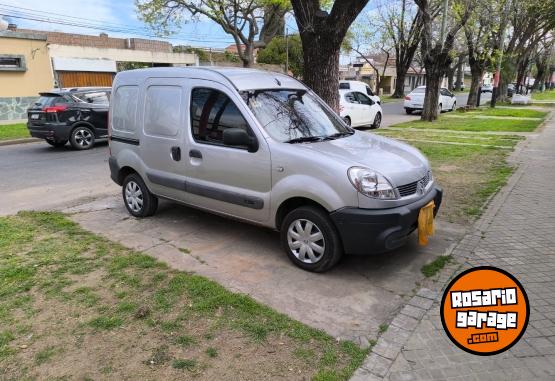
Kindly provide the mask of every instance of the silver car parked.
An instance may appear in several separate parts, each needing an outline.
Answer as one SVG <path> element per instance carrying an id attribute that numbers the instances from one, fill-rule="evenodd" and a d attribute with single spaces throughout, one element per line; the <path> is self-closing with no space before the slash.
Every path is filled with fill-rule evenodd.
<path id="1" fill-rule="evenodd" d="M 409 234 L 417 228 L 420 209 L 434 201 L 436 213 L 441 202 L 442 192 L 433 180 L 428 162 L 418 150 L 404 143 L 352 129 L 314 93 L 299 81 L 282 74 L 247 69 L 198 68 L 156 68 L 119 72 L 115 78 L 110 109 L 110 167 L 112 179 L 121 186 L 125 205 L 131 216 L 144 217 L 154 214 L 160 197 L 212 212 L 279 230 L 283 246 L 289 258 L 304 270 L 322 272 L 334 266 L 344 253 L 363 255 L 389 251 L 402 245 Z"/>

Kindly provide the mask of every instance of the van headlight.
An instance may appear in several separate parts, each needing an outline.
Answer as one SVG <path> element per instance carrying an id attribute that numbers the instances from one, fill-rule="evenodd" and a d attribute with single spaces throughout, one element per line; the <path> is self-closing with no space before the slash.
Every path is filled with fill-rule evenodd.
<path id="1" fill-rule="evenodd" d="M 397 198 L 393 187 L 385 177 L 377 172 L 363 167 L 351 167 L 348 171 L 348 176 L 350 181 L 357 191 L 368 197 L 380 199 L 395 199 Z"/>

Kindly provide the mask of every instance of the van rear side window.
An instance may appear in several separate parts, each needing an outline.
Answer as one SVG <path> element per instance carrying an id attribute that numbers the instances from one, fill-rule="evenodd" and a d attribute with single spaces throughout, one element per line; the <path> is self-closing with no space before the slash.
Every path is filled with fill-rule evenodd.
<path id="1" fill-rule="evenodd" d="M 156 85 L 148 87 L 146 95 L 145 105 L 144 126 L 144 132 L 149 135 L 154 136 L 171 137 L 175 137 L 178 133 L 181 123 L 181 118 L 183 106 L 182 93 L 181 87 L 177 86 L 172 86 Z"/>
<path id="2" fill-rule="evenodd" d="M 138 86 L 119 86 L 113 98 L 113 104 L 112 129 L 116 131 L 131 132 L 135 131 L 135 117 L 137 109 Z"/>

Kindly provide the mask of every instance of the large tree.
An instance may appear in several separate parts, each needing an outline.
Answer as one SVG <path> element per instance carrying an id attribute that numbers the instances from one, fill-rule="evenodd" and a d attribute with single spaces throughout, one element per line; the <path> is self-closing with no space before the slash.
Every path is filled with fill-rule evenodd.
<path id="1" fill-rule="evenodd" d="M 502 67 L 499 89 L 497 93 L 497 100 L 505 100 L 507 85 L 513 81 L 520 72 L 520 77 L 523 77 L 531 54 L 536 48 L 538 43 L 545 37 L 550 34 L 554 33 L 555 25 L 555 1 L 549 0 L 529 0 L 523 1 L 512 0 L 509 16 L 508 25 L 510 31 L 508 41 L 501 41 L 501 36 L 497 35 L 497 47 L 500 51 L 502 45 L 504 45 Z"/>
<path id="2" fill-rule="evenodd" d="M 177 29 L 182 22 L 207 18 L 219 25 L 225 32 L 233 37 L 237 48 L 238 55 L 242 62 L 244 67 L 250 67 L 254 62 L 254 53 L 255 49 L 264 47 L 275 35 L 282 32 L 283 26 L 283 18 L 289 7 L 288 1 L 284 0 L 136 0 L 136 5 L 139 18 L 149 25 L 158 33 L 162 35 L 167 35 Z"/>
<path id="3" fill-rule="evenodd" d="M 421 35 L 423 28 L 423 20 L 422 13 L 419 8 L 415 6 L 413 1 L 407 0 L 401 0 L 400 4 L 397 2 L 386 7 L 380 14 L 381 22 L 383 26 L 383 32 L 386 37 L 391 43 L 395 54 L 396 82 L 393 98 L 402 98 L 404 95 L 404 88 L 406 75 L 413 61 L 416 52 L 421 40 Z"/>
<path id="4" fill-rule="evenodd" d="M 493 1 L 483 1 L 478 4 L 475 12 L 464 27 L 464 32 L 468 53 L 468 60 L 471 72 L 471 82 L 467 104 L 468 106 L 473 107 L 477 106 L 477 97 L 481 82 L 486 70 L 492 67 L 495 53 L 495 45 L 496 31 L 499 30 L 502 19 L 502 10 L 506 4 Z"/>
<path id="5" fill-rule="evenodd" d="M 452 51 L 457 33 L 466 23 L 474 7 L 474 0 L 457 0 L 450 9 L 449 16 L 451 20 L 450 25 L 445 34 L 439 32 L 439 38 L 435 37 L 438 33 L 434 33 L 433 27 L 434 15 L 436 9 L 432 3 L 432 0 L 414 0 L 422 13 L 423 21 L 423 27 L 421 49 L 423 59 L 426 72 L 426 89 L 422 115 L 422 120 L 431 121 L 436 120 L 438 115 L 439 93 L 439 88 L 443 79 L 448 69 L 452 62 Z"/>
<path id="6" fill-rule="evenodd" d="M 338 91 L 339 83 L 339 59 L 342 42 L 350 26 L 369 1 L 367 0 L 335 0 L 328 11 L 323 8 L 320 0 L 291 0 L 303 47 L 304 65 L 303 80 L 310 87 L 335 110 L 339 111 L 339 96 Z"/>

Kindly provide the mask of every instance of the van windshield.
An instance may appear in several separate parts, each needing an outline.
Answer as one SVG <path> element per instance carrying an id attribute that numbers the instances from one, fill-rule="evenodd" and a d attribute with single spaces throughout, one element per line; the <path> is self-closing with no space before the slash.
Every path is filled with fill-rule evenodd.
<path id="1" fill-rule="evenodd" d="M 258 120 L 270 136 L 279 142 L 296 143 L 328 140 L 350 135 L 355 132 L 344 124 L 333 112 L 329 110 L 313 95 L 304 90 L 258 90 L 256 91 L 246 91 L 242 93 L 243 98 Z"/>

